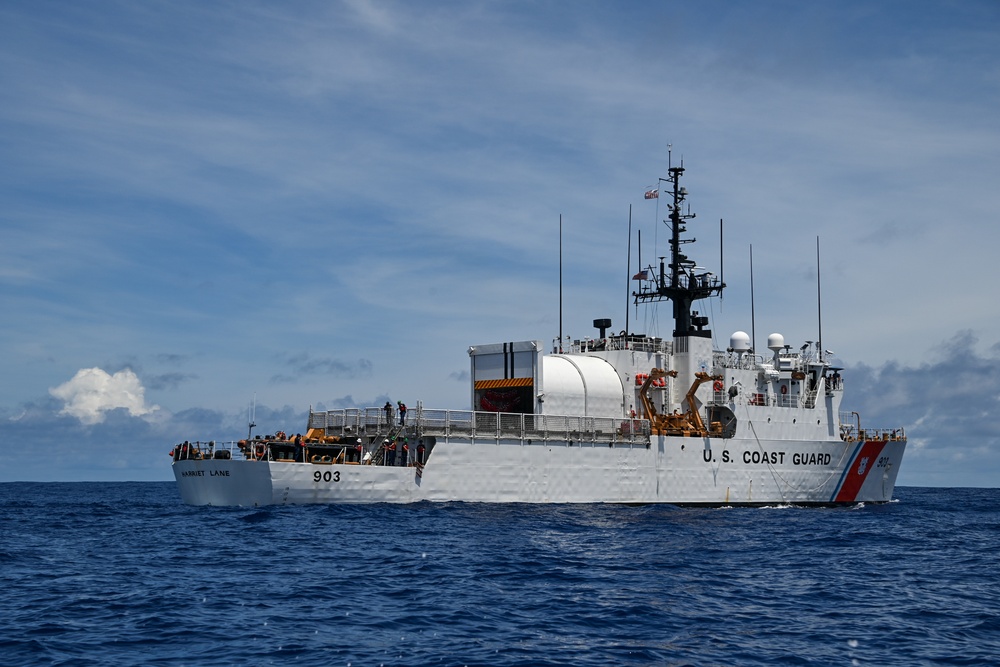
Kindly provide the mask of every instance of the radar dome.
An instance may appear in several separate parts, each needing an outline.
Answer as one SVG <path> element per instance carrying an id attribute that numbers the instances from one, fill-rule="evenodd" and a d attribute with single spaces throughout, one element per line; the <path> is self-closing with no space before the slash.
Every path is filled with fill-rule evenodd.
<path id="1" fill-rule="evenodd" d="M 769 349 L 776 352 L 785 347 L 783 334 L 773 333 L 768 336 L 767 343 L 768 350 Z"/>
<path id="2" fill-rule="evenodd" d="M 751 348 L 751 343 L 749 335 L 743 331 L 737 331 L 730 336 L 730 348 L 736 352 L 748 352 Z"/>

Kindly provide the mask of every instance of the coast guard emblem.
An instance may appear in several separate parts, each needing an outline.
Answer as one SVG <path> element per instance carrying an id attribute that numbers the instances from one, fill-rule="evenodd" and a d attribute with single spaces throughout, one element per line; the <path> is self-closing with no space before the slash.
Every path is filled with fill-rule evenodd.
<path id="1" fill-rule="evenodd" d="M 865 457 L 860 460 L 858 471 L 858 475 L 864 475 L 869 459 L 868 457 Z"/>

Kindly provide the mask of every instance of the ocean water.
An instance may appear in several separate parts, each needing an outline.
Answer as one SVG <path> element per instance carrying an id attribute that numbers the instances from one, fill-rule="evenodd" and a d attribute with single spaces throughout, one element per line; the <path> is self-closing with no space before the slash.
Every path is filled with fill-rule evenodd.
<path id="1" fill-rule="evenodd" d="M 449 504 L 240 508 L 183 506 L 172 483 L 62 484 L 0 483 L 0 664 L 19 665 L 977 665 L 1000 663 L 1000 489 L 897 488 L 897 502 L 848 508 L 685 509 L 655 506 L 557 506 Z"/>

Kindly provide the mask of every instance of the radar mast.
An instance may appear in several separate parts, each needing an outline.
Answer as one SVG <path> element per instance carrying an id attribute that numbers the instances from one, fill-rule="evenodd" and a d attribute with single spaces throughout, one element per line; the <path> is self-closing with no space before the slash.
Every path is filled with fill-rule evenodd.
<path id="1" fill-rule="evenodd" d="M 665 257 L 660 258 L 659 271 L 641 285 L 638 291 L 632 292 L 636 303 L 668 299 L 672 302 L 675 327 L 673 334 L 674 338 L 688 336 L 711 337 L 711 330 L 705 329 L 709 319 L 692 310 L 693 303 L 698 300 L 721 294 L 725 285 L 717 276 L 699 267 L 681 251 L 682 245 L 695 242 L 696 238 L 681 238 L 689 221 L 697 216 L 689 210 L 684 213 L 683 206 L 688 194 L 686 188 L 680 186 L 680 180 L 685 170 L 683 166 L 669 166 L 668 177 L 659 181 L 669 183 L 672 202 L 668 204 L 669 212 L 668 220 L 671 227 L 669 275 L 666 270 Z"/>

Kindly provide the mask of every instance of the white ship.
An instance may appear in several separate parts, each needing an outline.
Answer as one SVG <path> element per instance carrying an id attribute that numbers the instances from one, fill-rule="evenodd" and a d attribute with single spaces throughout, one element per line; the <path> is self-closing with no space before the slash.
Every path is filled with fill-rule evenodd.
<path id="1" fill-rule="evenodd" d="M 778 333 L 767 336 L 767 354 L 757 354 L 747 333 L 734 332 L 727 350 L 714 350 L 707 319 L 691 309 L 696 301 L 720 295 L 725 284 L 681 253 L 686 222 L 694 215 L 682 208 L 688 193 L 679 185 L 685 167 L 670 167 L 664 191 L 669 197 L 670 263 L 639 273 L 635 303 L 671 300 L 675 326 L 672 341 L 633 333 L 608 334 L 610 319 L 595 320 L 598 336 L 565 344 L 561 336 L 547 353 L 540 340 L 470 346 L 472 410 L 429 409 L 420 404 L 402 414 L 392 406 L 310 413 L 305 433 L 288 438 L 284 433 L 233 442 L 186 442 L 173 448 L 173 468 L 183 502 L 194 505 L 252 506 L 297 503 L 355 503 L 440 501 L 550 503 L 665 503 L 683 505 L 831 505 L 891 501 L 906 441 L 903 429 L 863 429 L 858 413 L 840 413 L 845 382 L 819 341 L 792 348 Z"/>

